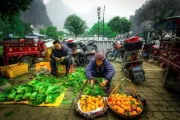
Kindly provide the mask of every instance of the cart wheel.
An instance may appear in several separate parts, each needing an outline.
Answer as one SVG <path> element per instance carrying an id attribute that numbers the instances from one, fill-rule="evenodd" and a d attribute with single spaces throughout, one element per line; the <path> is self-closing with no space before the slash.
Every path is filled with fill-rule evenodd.
<path id="1" fill-rule="evenodd" d="M 32 65 L 32 58 L 29 56 L 23 56 L 21 59 L 22 64 L 23 63 L 27 63 L 28 64 L 28 68 L 30 68 Z"/>

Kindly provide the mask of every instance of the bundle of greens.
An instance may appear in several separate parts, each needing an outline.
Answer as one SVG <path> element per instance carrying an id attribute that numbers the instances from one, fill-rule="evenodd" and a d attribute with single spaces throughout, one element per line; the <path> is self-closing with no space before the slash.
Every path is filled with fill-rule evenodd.
<path id="1" fill-rule="evenodd" d="M 8 94 L 4 93 L 0 93 L 0 102 L 5 102 L 7 100 Z"/>

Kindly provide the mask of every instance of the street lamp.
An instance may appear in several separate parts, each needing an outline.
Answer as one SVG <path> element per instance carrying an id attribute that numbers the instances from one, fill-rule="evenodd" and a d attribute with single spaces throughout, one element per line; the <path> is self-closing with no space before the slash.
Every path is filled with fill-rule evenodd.
<path id="1" fill-rule="evenodd" d="M 98 20 L 98 41 L 99 39 L 99 23 L 100 19 L 101 7 L 99 7 L 97 8 Z"/>
<path id="2" fill-rule="evenodd" d="M 104 4 L 103 16 L 103 41 L 104 39 L 104 18 L 105 10 L 105 6 Z"/>

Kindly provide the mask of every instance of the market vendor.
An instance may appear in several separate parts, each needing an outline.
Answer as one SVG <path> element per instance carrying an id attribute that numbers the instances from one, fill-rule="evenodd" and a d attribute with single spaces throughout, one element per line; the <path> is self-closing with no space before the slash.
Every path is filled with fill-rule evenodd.
<path id="1" fill-rule="evenodd" d="M 51 58 L 50 65 L 51 63 L 51 74 L 55 76 L 57 76 L 57 64 L 59 61 L 61 65 L 65 65 L 66 67 L 66 75 L 69 73 L 70 67 L 72 64 L 71 52 L 70 52 L 69 48 L 62 44 L 57 40 L 56 39 L 53 43 L 54 47 L 52 48 L 52 52 L 50 56 Z"/>
<path id="2" fill-rule="evenodd" d="M 102 82 L 99 84 L 103 87 L 106 87 L 106 92 L 108 92 L 109 94 L 110 88 L 110 83 L 115 73 L 114 67 L 112 65 L 109 60 L 105 58 L 103 53 L 101 52 L 99 52 L 95 54 L 95 59 L 92 59 L 86 67 L 86 75 L 90 83 L 93 84 L 95 83 L 95 78 L 105 78 L 103 82 Z"/>

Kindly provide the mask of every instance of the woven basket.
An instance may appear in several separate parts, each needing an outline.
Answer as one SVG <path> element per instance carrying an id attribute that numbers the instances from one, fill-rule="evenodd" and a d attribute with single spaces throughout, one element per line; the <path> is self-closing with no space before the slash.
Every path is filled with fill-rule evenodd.
<path id="1" fill-rule="evenodd" d="M 122 118 L 129 119 L 131 119 L 139 117 L 143 111 L 144 108 L 142 103 L 139 98 L 139 97 L 137 97 L 138 99 L 137 100 L 138 104 L 139 102 L 142 107 L 142 111 L 141 112 L 136 114 L 137 115 L 130 115 L 122 114 L 113 109 L 111 105 L 109 105 L 108 101 L 107 103 L 108 105 L 111 110 L 117 115 Z M 134 97 L 135 94 L 138 96 L 135 91 L 134 87 L 131 81 L 127 79 L 122 79 L 113 90 L 109 96 L 112 94 L 114 94 L 118 93 L 118 89 L 120 88 L 122 83 L 124 82 L 122 81 L 129 81 L 131 85 L 131 93 Z"/>
<path id="2" fill-rule="evenodd" d="M 98 117 L 103 116 L 107 111 L 107 103 L 105 99 L 104 100 L 104 106 L 103 110 L 92 114 L 88 114 L 81 111 L 78 106 L 78 102 L 82 97 L 83 95 L 82 94 L 85 88 L 86 87 L 84 87 L 79 95 L 78 99 L 77 100 L 74 105 L 76 113 L 82 116 L 87 119 L 94 119 Z M 86 84 L 87 86 L 87 81 Z"/>

